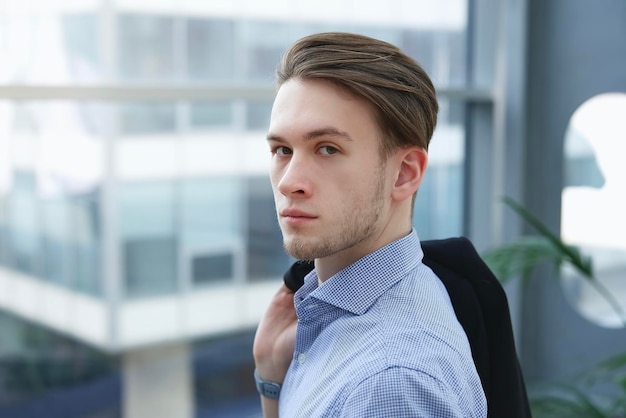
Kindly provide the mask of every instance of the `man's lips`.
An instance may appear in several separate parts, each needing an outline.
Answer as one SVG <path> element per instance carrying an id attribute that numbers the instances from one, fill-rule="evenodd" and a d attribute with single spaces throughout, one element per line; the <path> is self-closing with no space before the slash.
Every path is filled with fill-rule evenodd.
<path id="1" fill-rule="evenodd" d="M 284 225 L 288 225 L 294 227 L 303 226 L 315 220 L 317 216 L 301 210 L 295 209 L 287 209 L 280 211 L 280 220 Z"/>
<path id="2" fill-rule="evenodd" d="M 316 216 L 312 214 L 300 210 L 294 209 L 286 209 L 281 211 L 280 210 L 280 214 L 281 218 L 295 218 L 312 219 L 316 218 Z"/>

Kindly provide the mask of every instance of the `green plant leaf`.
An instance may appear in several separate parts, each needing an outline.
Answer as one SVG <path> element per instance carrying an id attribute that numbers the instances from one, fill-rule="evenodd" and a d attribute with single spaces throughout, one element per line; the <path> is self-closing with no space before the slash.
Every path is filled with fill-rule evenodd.
<path id="1" fill-rule="evenodd" d="M 502 245 L 483 254 L 483 258 L 488 265 L 501 281 L 507 281 L 515 277 L 520 276 L 526 279 L 535 267 L 545 262 L 553 263 L 558 266 L 563 262 L 563 257 L 544 237 L 522 237 L 511 243 Z"/>
<path id="2" fill-rule="evenodd" d="M 583 391 L 576 387 L 571 385 L 560 385 L 554 384 L 549 387 L 549 390 L 545 389 L 543 394 L 536 395 L 532 398 L 531 405 L 533 412 L 533 416 L 546 418 L 550 417 L 587 418 L 607 418 L 611 417 L 608 411 L 597 405 L 595 401 Z"/>
<path id="3" fill-rule="evenodd" d="M 561 239 L 554 234 L 540 221 L 536 217 L 510 197 L 506 197 L 502 200 L 513 210 L 528 223 L 536 229 L 539 234 L 552 244 L 554 248 L 562 257 L 562 259 L 568 260 L 581 274 L 591 280 L 595 280 L 594 278 L 591 259 L 582 255 L 580 251 L 577 247 L 565 244 Z"/>
<path id="4" fill-rule="evenodd" d="M 557 269 L 566 263 L 574 268 L 611 306 L 626 327 L 626 314 L 619 303 L 602 283 L 595 278 L 591 258 L 582 254 L 579 248 L 565 243 L 548 229 L 539 219 L 510 197 L 503 197 L 504 203 L 529 224 L 539 233 L 539 237 L 521 237 L 517 241 L 503 245 L 484 254 L 483 257 L 488 265 L 503 283 L 519 275 L 526 283 L 533 269 L 542 263 L 549 262 Z"/>

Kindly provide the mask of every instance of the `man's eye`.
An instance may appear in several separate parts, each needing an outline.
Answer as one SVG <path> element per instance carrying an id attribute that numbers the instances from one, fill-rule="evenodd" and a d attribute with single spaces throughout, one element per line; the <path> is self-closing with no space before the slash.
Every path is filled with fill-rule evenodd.
<path id="1" fill-rule="evenodd" d="M 329 146 L 323 146 L 321 147 L 320 148 L 320 153 L 324 155 L 331 155 L 337 153 L 338 151 L 335 147 Z"/>
<path id="2" fill-rule="evenodd" d="M 287 155 L 291 154 L 291 150 L 287 147 L 283 146 L 279 146 L 273 149 L 273 153 L 277 154 L 278 155 Z"/>

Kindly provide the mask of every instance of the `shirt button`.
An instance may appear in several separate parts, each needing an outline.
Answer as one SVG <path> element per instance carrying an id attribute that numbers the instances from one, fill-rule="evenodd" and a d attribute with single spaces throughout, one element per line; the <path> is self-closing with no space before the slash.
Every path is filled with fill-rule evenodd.
<path id="1" fill-rule="evenodd" d="M 297 358 L 299 363 L 299 364 L 303 364 L 306 360 L 306 354 L 304 353 L 300 353 Z"/>

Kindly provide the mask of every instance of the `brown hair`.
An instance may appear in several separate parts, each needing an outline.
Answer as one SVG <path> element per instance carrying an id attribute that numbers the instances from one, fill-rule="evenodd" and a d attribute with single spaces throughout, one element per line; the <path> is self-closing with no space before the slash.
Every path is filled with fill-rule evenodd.
<path id="1" fill-rule="evenodd" d="M 428 75 L 417 62 L 402 52 L 399 48 L 384 41 L 357 34 L 337 32 L 326 32 L 307 36 L 297 41 L 285 52 L 277 72 L 277 87 L 292 78 L 307 79 L 322 79 L 334 82 L 371 103 L 376 110 L 379 127 L 383 135 L 382 148 L 383 155 L 387 155 L 395 149 L 415 145 L 427 150 L 437 121 L 438 104 L 434 87 Z"/>

